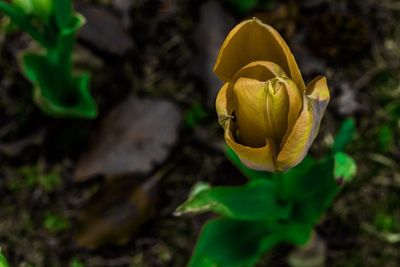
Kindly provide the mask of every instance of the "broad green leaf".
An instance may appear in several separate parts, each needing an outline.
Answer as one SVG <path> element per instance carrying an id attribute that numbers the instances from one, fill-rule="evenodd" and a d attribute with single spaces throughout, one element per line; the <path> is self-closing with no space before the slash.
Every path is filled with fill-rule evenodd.
<path id="1" fill-rule="evenodd" d="M 289 172 L 284 175 L 284 185 L 286 192 L 288 201 L 293 205 L 292 216 L 288 220 L 292 222 L 298 222 L 307 225 L 312 225 L 316 224 L 329 206 L 333 200 L 338 191 L 338 187 L 334 177 L 334 161 L 333 157 L 329 157 L 329 158 L 318 161 L 308 167 L 309 169 L 305 172 L 301 174 L 300 172 Z"/>
<path id="2" fill-rule="evenodd" d="M 188 267 L 248 267 L 253 266 L 261 257 L 264 254 L 274 246 L 282 242 L 300 245 L 305 244 L 309 238 L 314 225 L 309 225 L 301 223 L 291 222 L 286 223 L 282 222 L 274 223 L 268 223 L 264 221 L 244 221 L 227 218 L 214 219 L 206 223 L 201 231 Z"/>
<path id="3" fill-rule="evenodd" d="M 191 267 L 248 267 L 253 266 L 264 253 L 279 242 L 279 236 L 269 228 L 269 226 L 259 221 L 246 221 L 234 220 L 226 218 L 219 218 L 207 222 L 201 232 L 193 253 L 192 257 L 188 266 Z"/>
<path id="4" fill-rule="evenodd" d="M 55 2 L 54 11 L 56 22 L 58 27 L 61 31 L 66 28 L 69 27 L 72 17 L 72 7 L 71 0 L 56 0 Z"/>
<path id="5" fill-rule="evenodd" d="M 8 267 L 8 265 L 7 261 L 1 252 L 0 250 L 0 267 Z"/>
<path id="6" fill-rule="evenodd" d="M 354 160 L 348 155 L 342 152 L 339 152 L 335 154 L 335 162 L 334 175 L 336 179 L 342 179 L 346 182 L 347 182 L 351 181 L 356 174 L 357 170 L 357 166 Z"/>
<path id="7" fill-rule="evenodd" d="M 247 167 L 241 162 L 239 158 L 236 154 L 230 147 L 226 146 L 226 155 L 229 160 L 250 180 L 268 179 L 272 179 L 272 178 L 277 175 L 274 173 L 259 171 L 254 170 Z"/>
<path id="8" fill-rule="evenodd" d="M 291 206 L 280 204 L 278 200 L 275 196 L 275 186 L 272 180 L 259 180 L 257 181 L 252 181 L 245 185 L 241 186 L 223 186 L 211 188 L 204 188 L 193 195 L 177 209 L 177 213 L 201 212 L 212 211 L 218 214 L 231 218 L 241 220 L 263 220 L 274 221 L 282 219 L 288 219 L 291 212 Z"/>
<path id="9" fill-rule="evenodd" d="M 345 120 L 342 124 L 337 134 L 336 134 L 334 143 L 332 149 L 333 153 L 339 152 L 344 150 L 346 146 L 350 143 L 356 130 L 355 120 L 352 118 Z"/>
<path id="10" fill-rule="evenodd" d="M 41 109 L 48 114 L 57 117 L 70 117 L 93 118 L 97 115 L 96 105 L 89 91 L 89 76 L 85 74 L 70 78 L 69 73 L 65 73 L 60 65 L 54 65 L 44 56 L 32 54 L 25 54 L 23 58 L 23 70 L 28 79 L 34 84 L 34 100 Z"/>
<path id="11" fill-rule="evenodd" d="M 201 186 L 191 195 L 190 199 L 179 208 L 181 212 L 214 211 L 224 217 L 212 220 L 205 225 L 201 233 L 188 267 L 242 267 L 253 266 L 264 253 L 278 243 L 286 243 L 301 245 L 307 242 L 313 229 L 332 202 L 338 190 L 334 175 L 334 157 L 330 156 L 320 160 L 316 160 L 308 156 L 296 167 L 284 173 L 279 173 L 272 176 L 262 172 L 255 172 L 244 167 L 234 153 L 228 149 L 228 156 L 246 175 L 252 178 L 247 185 L 232 187 L 217 187 Z"/>

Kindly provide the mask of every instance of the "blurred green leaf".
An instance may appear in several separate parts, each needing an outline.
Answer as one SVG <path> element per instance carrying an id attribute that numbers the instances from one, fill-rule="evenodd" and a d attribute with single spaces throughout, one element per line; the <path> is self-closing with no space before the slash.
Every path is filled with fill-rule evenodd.
<path id="1" fill-rule="evenodd" d="M 69 74 L 62 71 L 62 66 L 55 64 L 51 64 L 49 60 L 44 56 L 33 54 L 25 54 L 23 58 L 23 70 L 28 79 L 34 84 L 34 100 L 43 111 L 48 114 L 57 117 L 70 117 L 93 118 L 97 116 L 97 111 L 95 103 L 89 92 L 89 76 L 85 74 L 73 77 L 68 77 Z"/>
<path id="2" fill-rule="evenodd" d="M 57 2 L 61 0 L 55 0 L 57 1 L 51 0 L 31 0 L 32 6 L 32 12 L 38 17 L 45 21 L 47 21 L 54 11 L 54 7 L 52 3 Z"/>
<path id="3" fill-rule="evenodd" d="M 308 170 L 303 172 L 289 172 L 283 176 L 284 180 L 287 197 L 287 201 L 291 202 L 293 206 L 293 211 L 292 216 L 288 221 L 297 222 L 307 225 L 315 225 L 332 202 L 339 189 L 334 178 L 334 161 L 333 156 L 313 163 L 309 159 Z"/>
<path id="4" fill-rule="evenodd" d="M 357 170 L 357 166 L 355 162 L 350 156 L 345 153 L 341 152 L 339 152 L 335 154 L 335 163 L 334 174 L 336 179 L 342 179 L 346 182 L 347 182 L 351 181 L 356 174 Z"/>
<path id="5" fill-rule="evenodd" d="M 212 211 L 216 213 L 233 219 L 244 220 L 273 220 L 286 219 L 290 216 L 291 209 L 290 205 L 280 205 L 274 194 L 275 187 L 273 182 L 269 180 L 260 180 L 256 181 L 252 181 L 247 184 L 242 186 L 205 188 L 189 198 L 187 201 L 177 208 L 177 213 L 201 212 Z"/>
<path id="6" fill-rule="evenodd" d="M 13 5 L 19 8 L 26 14 L 30 14 L 32 11 L 32 1 L 30 0 L 12 0 Z"/>
<path id="7" fill-rule="evenodd" d="M 69 267 L 84 267 L 85 265 L 80 261 L 76 258 L 73 258 L 70 262 Z"/>
<path id="8" fill-rule="evenodd" d="M 84 25 L 86 21 L 84 17 L 80 14 L 76 13 L 74 14 L 73 14 L 68 25 L 65 27 L 61 29 L 61 35 L 65 36 L 66 35 L 75 34 L 77 30 L 78 30 Z"/>
<path id="9" fill-rule="evenodd" d="M 253 9 L 257 8 L 258 7 L 267 8 L 271 8 L 274 6 L 275 2 L 274 0 L 227 0 L 239 13 L 243 14 L 247 13 Z"/>
<path id="10" fill-rule="evenodd" d="M 72 7 L 71 0 L 57 0 L 55 1 L 54 12 L 55 16 L 57 25 L 60 30 L 67 28 L 70 24 L 72 16 Z"/>
<path id="11" fill-rule="evenodd" d="M 49 172 L 45 172 L 44 167 L 40 162 L 36 165 L 27 165 L 23 166 L 18 169 L 18 173 L 21 175 L 24 180 L 23 186 L 18 180 L 13 180 L 13 182 L 9 184 L 10 189 L 14 191 L 18 191 L 21 187 L 26 186 L 29 188 L 32 187 L 37 186 L 41 188 L 46 192 L 50 192 L 54 190 L 54 188 L 61 184 L 61 179 L 60 174 L 58 168 L 54 168 Z"/>
<path id="12" fill-rule="evenodd" d="M 356 130 L 356 127 L 355 120 L 352 118 L 345 120 L 342 124 L 337 134 L 336 134 L 334 143 L 332 149 L 333 153 L 339 152 L 344 150 L 346 146 L 350 143 Z"/>
<path id="13" fill-rule="evenodd" d="M 1 249 L 0 252 L 0 267 L 8 267 L 8 265 L 7 261 L 1 252 Z"/>
<path id="14" fill-rule="evenodd" d="M 41 44 L 45 46 L 49 45 L 48 41 L 47 41 L 45 36 L 44 36 L 33 26 L 29 17 L 23 10 L 22 8 L 19 8 L 9 3 L 5 2 L 1 0 L 0 3 L 0 11 L 4 12 L 6 15 L 10 17 L 13 22 L 14 23 L 20 28 L 24 31 L 25 31 L 34 39 Z"/>
<path id="15" fill-rule="evenodd" d="M 70 227 L 70 224 L 68 220 L 62 217 L 52 213 L 47 213 L 43 222 L 43 227 L 47 230 L 52 233 L 56 233 L 67 229 Z"/>
<path id="16" fill-rule="evenodd" d="M 394 141 L 394 134 L 392 128 L 390 127 L 391 126 L 387 124 L 380 128 L 379 133 L 379 147 L 382 152 L 386 152 L 390 151 L 393 147 L 395 142 Z"/>
<path id="17" fill-rule="evenodd" d="M 199 103 L 195 103 L 186 113 L 184 118 L 184 122 L 187 127 L 189 128 L 193 128 L 207 116 L 207 112 L 204 107 L 200 104 Z"/>
<path id="18" fill-rule="evenodd" d="M 54 190 L 54 188 L 60 185 L 61 183 L 61 178 L 59 173 L 58 170 L 54 169 L 51 172 L 40 176 L 38 181 L 39 183 L 43 188 L 46 192 L 50 192 Z"/>
<path id="19" fill-rule="evenodd" d="M 247 221 L 242 221 L 225 218 L 219 218 L 207 222 L 202 231 L 198 240 L 188 267 L 244 267 L 253 266 L 264 252 L 265 252 L 273 246 L 279 241 L 278 237 L 262 222 L 256 221 L 251 222 Z"/>
<path id="20" fill-rule="evenodd" d="M 258 179 L 252 180 L 246 185 L 238 187 L 218 187 L 212 188 L 204 186 L 185 203 L 180 207 L 180 211 L 198 211 L 211 210 L 225 217 L 208 222 L 201 233 L 189 265 L 191 267 L 200 267 L 251 266 L 269 249 L 276 244 L 283 242 L 299 245 L 306 243 L 310 236 L 311 232 L 333 200 L 338 191 L 338 187 L 334 178 L 334 160 L 331 156 L 318 161 L 310 157 L 306 157 L 304 161 L 296 167 L 284 173 L 280 173 L 269 179 Z"/>
<path id="21" fill-rule="evenodd" d="M 394 217 L 389 214 L 388 214 L 385 212 L 380 212 L 375 216 L 374 220 L 374 224 L 376 227 L 378 231 L 387 232 L 392 232 L 397 230 L 399 224 L 395 219 Z"/>
<path id="22" fill-rule="evenodd" d="M 236 9 L 239 13 L 245 13 L 256 7 L 258 3 L 258 0 L 228 0 Z"/>

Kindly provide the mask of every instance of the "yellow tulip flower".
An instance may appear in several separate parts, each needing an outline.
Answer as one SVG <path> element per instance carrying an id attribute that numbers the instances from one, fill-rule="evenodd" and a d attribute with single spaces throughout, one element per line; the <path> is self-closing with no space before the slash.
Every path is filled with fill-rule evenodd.
<path id="1" fill-rule="evenodd" d="M 236 26 L 228 35 L 221 47 L 214 69 L 217 76 L 225 82 L 216 99 L 216 107 L 219 121 L 225 132 L 224 136 L 228 145 L 238 156 L 247 167 L 257 170 L 270 171 L 281 171 L 286 170 L 300 163 L 306 155 L 319 130 L 320 123 L 330 98 L 326 78 L 321 76 L 317 77 L 306 87 L 296 62 L 288 46 L 276 30 L 254 18 L 245 21 Z"/>

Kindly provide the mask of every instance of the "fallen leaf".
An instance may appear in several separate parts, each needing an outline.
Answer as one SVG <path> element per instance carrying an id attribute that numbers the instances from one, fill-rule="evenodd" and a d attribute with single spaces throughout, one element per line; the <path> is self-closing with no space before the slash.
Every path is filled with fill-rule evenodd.
<path id="1" fill-rule="evenodd" d="M 81 212 L 78 221 L 77 230 L 74 236 L 75 241 L 82 247 L 90 249 L 94 249 L 106 244 L 122 245 L 128 242 L 136 231 L 143 223 L 149 219 L 153 212 L 156 201 L 156 192 L 157 186 L 160 176 L 155 176 L 143 182 L 140 182 L 132 176 L 127 176 L 108 180 L 93 196 Z"/>
<path id="2" fill-rule="evenodd" d="M 102 124 L 96 138 L 88 152 L 84 155 L 78 163 L 75 173 L 75 181 L 83 181 L 96 175 L 104 175 L 108 176 L 123 175 L 130 173 L 140 173 L 144 174 L 150 172 L 153 168 L 154 164 L 158 164 L 164 161 L 168 156 L 170 147 L 176 142 L 178 135 L 177 131 L 181 120 L 181 115 L 177 107 L 172 103 L 165 100 L 161 100 L 139 99 L 132 97 L 112 111 L 105 119 Z"/>

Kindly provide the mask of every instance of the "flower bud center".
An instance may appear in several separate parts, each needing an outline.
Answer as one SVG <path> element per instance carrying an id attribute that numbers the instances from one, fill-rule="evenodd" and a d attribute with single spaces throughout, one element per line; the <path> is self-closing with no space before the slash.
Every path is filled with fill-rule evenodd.
<path id="1" fill-rule="evenodd" d="M 288 105 L 288 94 L 285 85 L 276 78 L 263 82 L 257 80 L 245 78 L 240 78 L 236 83 L 234 87 L 235 103 L 235 112 L 237 120 L 238 132 L 239 141 L 243 144 L 252 147 L 261 147 L 266 144 L 267 140 L 273 141 L 278 148 L 282 139 L 285 134 L 287 127 Z"/>

